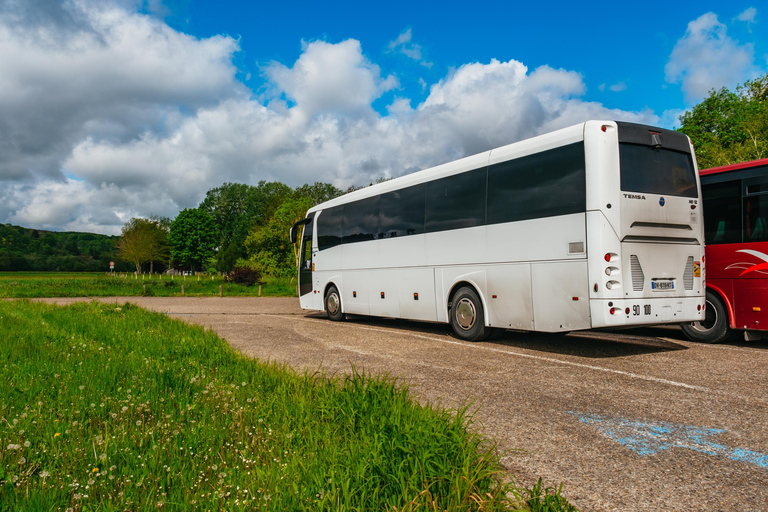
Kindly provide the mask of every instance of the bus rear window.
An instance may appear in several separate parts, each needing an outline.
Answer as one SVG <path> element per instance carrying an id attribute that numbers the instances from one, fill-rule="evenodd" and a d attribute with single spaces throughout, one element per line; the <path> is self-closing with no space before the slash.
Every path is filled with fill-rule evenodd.
<path id="1" fill-rule="evenodd" d="M 619 147 L 621 175 L 621 191 L 688 197 L 694 198 L 698 196 L 693 162 L 690 154 L 668 149 L 636 144 L 620 143 Z"/>

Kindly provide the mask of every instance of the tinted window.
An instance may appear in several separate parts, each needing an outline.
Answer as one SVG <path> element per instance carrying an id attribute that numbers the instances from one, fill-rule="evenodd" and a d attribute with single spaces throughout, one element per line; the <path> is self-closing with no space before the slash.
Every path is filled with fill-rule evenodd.
<path id="1" fill-rule="evenodd" d="M 342 244 L 351 243 L 376 239 L 379 229 L 379 196 L 365 199 L 344 205 L 342 233 Z"/>
<path id="2" fill-rule="evenodd" d="M 690 154 L 672 150 L 643 145 L 624 143 L 619 144 L 621 176 L 621 190 L 626 191 L 678 196 L 694 198 L 698 196 L 693 162 Z"/>
<path id="3" fill-rule="evenodd" d="M 343 206 L 336 207 L 324 210 L 320 213 L 317 219 L 318 241 L 318 250 L 324 250 L 335 246 L 341 243 L 343 212 Z"/>
<path id="4" fill-rule="evenodd" d="M 426 185 L 415 186 L 384 194 L 380 196 L 379 233 L 379 238 L 391 238 L 424 233 L 425 205 L 425 197 Z"/>
<path id="5" fill-rule="evenodd" d="M 490 224 L 576 213 L 586 211 L 586 185 L 584 147 L 581 142 L 493 165 L 489 168 L 488 187 L 488 223 Z"/>
<path id="6" fill-rule="evenodd" d="M 485 224 L 485 210 L 487 169 L 483 168 L 432 181 L 427 184 L 425 232 L 432 232 L 477 226 Z"/>
<path id="7" fill-rule="evenodd" d="M 705 228 L 705 244 L 712 244 L 736 243 L 741 241 L 741 180 L 718 183 L 703 186 L 703 208 Z"/>

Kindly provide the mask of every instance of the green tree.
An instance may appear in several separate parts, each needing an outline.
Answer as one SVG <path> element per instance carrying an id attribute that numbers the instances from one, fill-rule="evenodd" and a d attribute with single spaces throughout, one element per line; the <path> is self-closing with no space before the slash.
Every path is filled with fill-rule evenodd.
<path id="1" fill-rule="evenodd" d="M 312 201 L 307 197 L 292 197 L 287 199 L 277 208 L 272 216 L 265 225 L 256 227 L 246 239 L 245 245 L 250 258 L 242 261 L 243 264 L 257 268 L 263 273 L 278 277 L 294 276 L 297 267 L 296 258 L 296 247 L 289 241 L 288 232 L 293 224 L 304 217 L 308 208 L 312 207 Z"/>
<path id="2" fill-rule="evenodd" d="M 680 117 L 681 125 L 680 131 L 689 136 L 693 142 L 699 165 L 702 169 L 768 157 L 768 75 L 739 85 L 735 92 L 724 88 L 712 90 L 707 98 Z"/>
<path id="3" fill-rule="evenodd" d="M 231 270 L 238 258 L 245 257 L 244 241 L 253 227 L 265 223 L 284 199 L 292 194 L 291 188 L 281 183 L 261 181 L 255 186 L 237 183 L 225 183 L 220 187 L 209 190 L 199 208 L 209 213 L 214 221 L 217 239 L 217 267 L 223 271 Z"/>
<path id="4" fill-rule="evenodd" d="M 215 255 L 215 249 L 217 245 L 217 233 L 214 221 L 210 214 L 201 208 L 183 209 L 176 218 L 170 223 L 169 238 L 171 256 L 174 263 L 179 265 L 183 268 L 195 270 L 201 269 L 203 265 Z"/>
<path id="5" fill-rule="evenodd" d="M 317 182 L 312 185 L 306 184 L 296 188 L 294 192 L 294 196 L 307 198 L 311 201 L 311 205 L 313 206 L 340 196 L 344 193 L 343 191 L 330 184 L 326 183 Z"/>
<path id="6" fill-rule="evenodd" d="M 150 234 L 150 238 L 148 251 L 150 266 L 150 273 L 154 273 L 154 262 L 167 262 L 170 257 L 169 232 L 171 221 L 168 217 L 152 217 L 149 228 Z"/>
<path id="7" fill-rule="evenodd" d="M 120 238 L 116 245 L 118 250 L 118 254 L 122 259 L 132 262 L 136 268 L 136 272 L 141 272 L 141 264 L 150 260 L 150 249 L 152 242 L 152 220 L 141 218 L 131 218 L 122 228 Z"/>

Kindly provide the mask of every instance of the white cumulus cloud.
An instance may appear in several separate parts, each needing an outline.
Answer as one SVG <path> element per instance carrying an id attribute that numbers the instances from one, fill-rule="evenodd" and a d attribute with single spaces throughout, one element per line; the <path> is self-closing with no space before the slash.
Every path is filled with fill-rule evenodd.
<path id="1" fill-rule="evenodd" d="M 727 25 L 718 21 L 717 15 L 711 12 L 703 15 L 689 23 L 685 34 L 676 44 L 665 68 L 666 80 L 671 83 L 680 83 L 687 100 L 693 102 L 706 96 L 710 90 L 722 87 L 733 87 L 739 83 L 756 75 L 758 71 L 754 63 L 754 46 L 750 43 L 741 44 L 727 35 Z"/>

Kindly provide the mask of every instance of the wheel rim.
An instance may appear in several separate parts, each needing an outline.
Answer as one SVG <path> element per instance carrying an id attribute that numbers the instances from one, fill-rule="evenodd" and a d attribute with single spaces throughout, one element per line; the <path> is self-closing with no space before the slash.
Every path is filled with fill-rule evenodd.
<path id="1" fill-rule="evenodd" d="M 326 306 L 329 314 L 333 315 L 337 314 L 340 308 L 340 302 L 337 293 L 333 292 L 334 293 L 329 294 L 327 300 Z"/>
<path id="2" fill-rule="evenodd" d="M 691 327 L 695 330 L 704 333 L 708 332 L 712 330 L 716 324 L 718 319 L 718 314 L 716 309 L 710 301 L 706 301 L 705 318 L 703 321 L 698 322 L 692 322 Z"/>
<path id="3" fill-rule="evenodd" d="M 475 323 L 477 316 L 476 308 L 473 302 L 466 298 L 461 298 L 456 306 L 455 315 L 457 323 L 461 329 L 468 330 L 472 328 Z"/>

